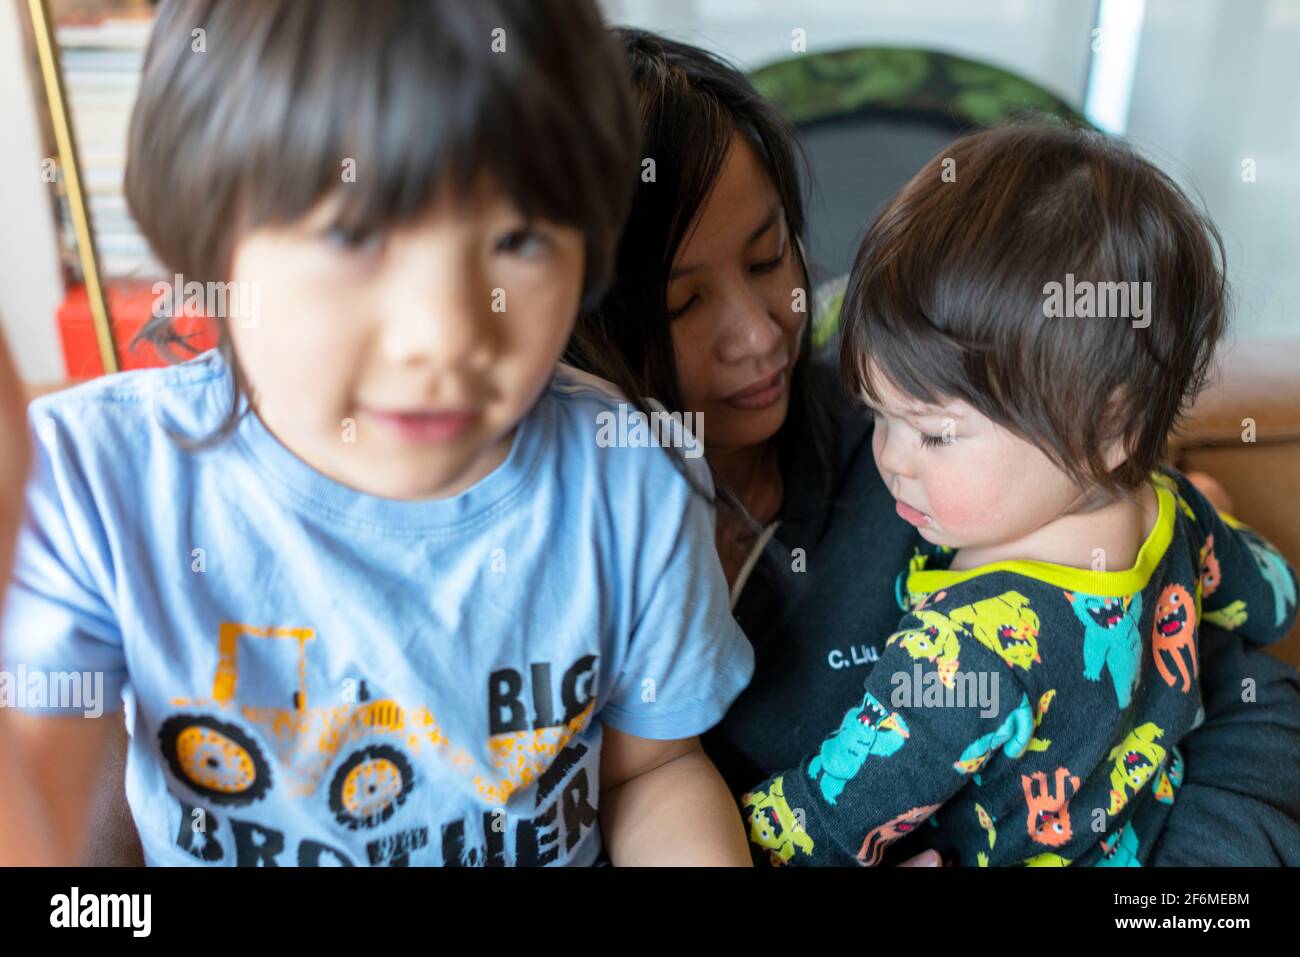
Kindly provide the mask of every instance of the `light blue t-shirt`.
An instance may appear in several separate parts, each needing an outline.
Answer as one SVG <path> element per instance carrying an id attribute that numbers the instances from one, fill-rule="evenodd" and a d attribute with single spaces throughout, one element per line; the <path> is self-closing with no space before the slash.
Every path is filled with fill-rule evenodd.
<path id="1" fill-rule="evenodd" d="M 405 502 L 358 493 L 317 473 L 280 444 L 251 413 L 231 437 L 208 451 L 188 452 L 168 433 L 204 437 L 221 421 L 230 400 L 228 366 L 212 351 L 180 366 L 111 376 L 35 402 L 29 411 L 37 458 L 2 633 L 10 706 L 83 711 L 124 709 L 131 734 L 126 791 L 149 864 L 246 865 L 591 864 L 601 849 L 597 817 L 602 724 L 653 740 L 696 736 L 716 723 L 752 676 L 753 650 L 730 615 L 726 583 L 714 551 L 712 508 L 689 485 L 662 448 L 603 448 L 596 440 L 599 413 L 616 410 L 621 398 L 563 366 L 523 423 L 503 464 L 465 492 L 444 500 Z M 711 489 L 702 458 L 687 465 Z"/>

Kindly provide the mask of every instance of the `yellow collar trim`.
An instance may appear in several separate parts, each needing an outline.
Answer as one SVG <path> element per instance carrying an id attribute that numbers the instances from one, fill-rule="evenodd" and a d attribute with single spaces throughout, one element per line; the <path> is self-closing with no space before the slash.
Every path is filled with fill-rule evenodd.
<path id="1" fill-rule="evenodd" d="M 1155 525 L 1141 547 L 1133 566 L 1127 570 L 1114 572 L 1095 571 L 1035 560 L 1005 560 L 959 571 L 941 570 L 922 570 L 911 573 L 907 579 L 907 591 L 913 594 L 929 594 L 983 575 L 1004 571 L 1035 579 L 1064 589 L 1101 597 L 1127 597 L 1145 588 L 1172 541 L 1174 528 L 1175 506 L 1173 494 L 1160 483 L 1151 482 L 1158 499 L 1159 510 Z"/>

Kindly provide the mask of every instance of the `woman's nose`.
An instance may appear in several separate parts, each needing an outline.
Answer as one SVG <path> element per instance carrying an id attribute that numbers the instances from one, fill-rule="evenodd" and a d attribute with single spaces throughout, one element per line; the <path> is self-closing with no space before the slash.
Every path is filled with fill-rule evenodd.
<path id="1" fill-rule="evenodd" d="M 725 326 L 720 345 L 720 357 L 724 363 L 733 363 L 752 358 L 766 357 L 776 351 L 781 341 L 783 332 L 781 325 L 775 320 L 762 299 L 747 292 L 733 303 L 724 320 Z"/>

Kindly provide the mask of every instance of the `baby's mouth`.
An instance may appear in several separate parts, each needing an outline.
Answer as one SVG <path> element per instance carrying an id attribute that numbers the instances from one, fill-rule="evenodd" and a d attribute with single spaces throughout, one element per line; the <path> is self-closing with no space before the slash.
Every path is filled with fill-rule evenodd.
<path id="1" fill-rule="evenodd" d="M 911 506 L 900 500 L 896 501 L 896 511 L 898 515 L 906 521 L 919 528 L 924 527 L 931 524 L 933 520 L 930 516 Z"/>

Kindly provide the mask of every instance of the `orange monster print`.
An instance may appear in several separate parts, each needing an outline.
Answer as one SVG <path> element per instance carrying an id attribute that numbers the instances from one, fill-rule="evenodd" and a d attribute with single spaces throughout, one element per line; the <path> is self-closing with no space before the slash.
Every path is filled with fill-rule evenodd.
<path id="1" fill-rule="evenodd" d="M 1158 672 L 1169 687 L 1176 686 L 1177 679 L 1170 669 L 1166 656 L 1176 665 L 1182 680 L 1182 692 L 1190 691 L 1191 680 L 1198 672 L 1197 654 L 1194 640 L 1197 624 L 1196 608 L 1192 596 L 1185 587 L 1179 584 L 1171 584 L 1162 591 L 1156 606 L 1153 628 L 1153 654 Z M 1191 662 L 1190 676 L 1187 665 L 1187 657 Z M 1184 648 L 1188 654 L 1184 658 Z"/>
<path id="2" fill-rule="evenodd" d="M 1053 792 L 1046 774 L 1040 770 L 1030 775 L 1022 775 L 1022 785 L 1028 809 L 1027 828 L 1028 836 L 1037 843 L 1052 847 L 1059 847 L 1069 842 L 1073 836 L 1068 808 L 1070 798 L 1080 788 L 1080 780 L 1065 767 L 1058 767 L 1055 771 L 1055 787 Z"/>
<path id="3" fill-rule="evenodd" d="M 858 861 L 865 866 L 878 866 L 885 850 L 888 846 L 911 832 L 937 810 L 942 804 L 915 807 L 876 827 L 866 835 L 857 857 Z"/>

